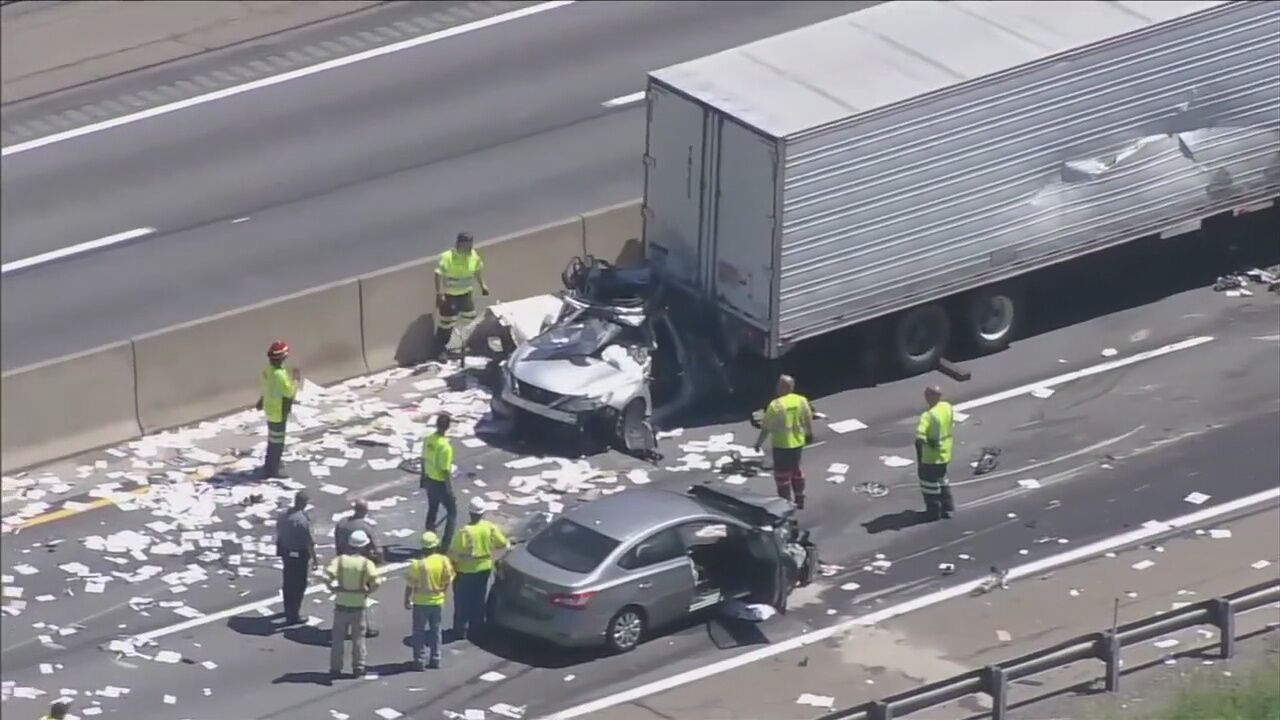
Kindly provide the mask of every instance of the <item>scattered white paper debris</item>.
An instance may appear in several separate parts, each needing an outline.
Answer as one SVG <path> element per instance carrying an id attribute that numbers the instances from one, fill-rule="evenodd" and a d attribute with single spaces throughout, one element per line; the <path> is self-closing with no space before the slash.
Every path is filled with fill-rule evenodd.
<path id="1" fill-rule="evenodd" d="M 833 697 L 816 695 L 808 693 L 803 693 L 796 699 L 796 704 L 828 709 L 833 708 L 835 701 Z"/>
<path id="2" fill-rule="evenodd" d="M 1144 570 L 1154 566 L 1156 564 L 1150 560 L 1143 560 L 1136 563 L 1134 563 L 1131 567 L 1136 570 Z"/>
<path id="3" fill-rule="evenodd" d="M 1104 357 L 1112 357 L 1118 354 L 1117 350 L 1113 348 L 1106 348 L 1101 351 L 1101 355 Z"/>
<path id="4" fill-rule="evenodd" d="M 997 638 L 1000 642 L 1011 642 L 1012 636 L 1008 631 L 1004 630 L 996 630 L 996 634 Z"/>
<path id="5" fill-rule="evenodd" d="M 1172 638 L 1168 638 L 1157 641 L 1153 643 L 1155 647 L 1163 649 L 1174 647 L 1179 645 L 1179 640 Z"/>
<path id="6" fill-rule="evenodd" d="M 889 455 L 890 456 L 883 455 L 878 458 L 883 462 L 884 465 L 892 468 L 905 467 L 914 464 L 914 462 L 905 458 Z"/>
<path id="7" fill-rule="evenodd" d="M 489 707 L 489 711 L 502 717 L 510 718 L 513 720 L 518 720 L 523 717 L 525 708 L 513 706 L 506 703 L 497 703 Z"/>
<path id="8" fill-rule="evenodd" d="M 860 584 L 855 582 L 846 582 L 840 586 L 840 590 L 850 591 L 854 591 L 860 588 Z"/>
<path id="9" fill-rule="evenodd" d="M 1038 387 L 1033 389 L 1029 392 L 1032 396 L 1041 399 L 1046 399 L 1050 397 L 1055 393 L 1054 389 L 1046 387 Z"/>
<path id="10" fill-rule="evenodd" d="M 1252 563 L 1251 566 L 1253 569 L 1257 569 L 1261 570 L 1267 567 L 1271 564 L 1269 560 L 1259 560 L 1259 561 Z"/>
<path id="11" fill-rule="evenodd" d="M 403 717 L 402 713 L 394 709 L 387 707 L 376 709 L 375 714 L 377 715 L 385 720 L 394 720 L 397 718 Z"/>
<path id="12" fill-rule="evenodd" d="M 505 675 L 496 671 L 490 671 L 480 675 L 480 680 L 492 683 L 499 682 L 507 678 Z"/>
<path id="13" fill-rule="evenodd" d="M 176 704 L 177 700 L 176 696 L 167 694 L 163 696 L 163 702 L 166 704 Z"/>
<path id="14" fill-rule="evenodd" d="M 156 654 L 153 659 L 158 662 L 172 664 L 180 662 L 182 658 L 181 654 L 177 652 L 168 650 L 163 650 Z"/>
<path id="15" fill-rule="evenodd" d="M 1232 531 L 1229 529 L 1211 529 L 1207 532 L 1212 539 L 1228 539 L 1232 537 Z"/>
<path id="16" fill-rule="evenodd" d="M 334 495 L 342 495 L 348 492 L 349 488 L 339 485 L 326 483 L 326 484 L 321 485 L 320 490 L 323 492 Z"/>
<path id="17" fill-rule="evenodd" d="M 867 425 L 856 419 L 851 418 L 833 423 L 829 423 L 827 427 L 832 431 L 841 434 L 845 434 L 867 428 Z"/>
<path id="18" fill-rule="evenodd" d="M 1199 505 L 1207 501 L 1211 496 L 1198 492 L 1193 492 L 1184 498 L 1184 501 L 1192 504 Z"/>
<path id="19" fill-rule="evenodd" d="M 735 475 L 730 475 L 725 478 L 725 483 L 732 485 L 741 485 L 746 483 L 748 479 L 744 476 L 740 475 L 733 474 Z"/>
<path id="20" fill-rule="evenodd" d="M 1017 481 L 1019 486 L 1025 489 L 1037 489 L 1041 487 L 1037 479 L 1023 479 Z"/>
<path id="21" fill-rule="evenodd" d="M 846 475 L 850 469 L 848 464 L 842 463 L 832 463 L 827 470 L 828 473 L 834 475 Z"/>

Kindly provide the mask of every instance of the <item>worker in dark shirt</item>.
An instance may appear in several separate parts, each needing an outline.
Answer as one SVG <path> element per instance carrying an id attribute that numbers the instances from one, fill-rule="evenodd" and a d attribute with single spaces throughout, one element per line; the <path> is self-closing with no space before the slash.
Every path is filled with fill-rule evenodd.
<path id="1" fill-rule="evenodd" d="M 361 554 L 376 563 L 382 562 L 382 552 L 378 545 L 372 525 L 368 518 L 368 503 L 363 499 L 357 499 L 352 504 L 352 515 L 341 520 L 335 525 L 334 538 L 336 551 L 339 555 L 350 554 Z M 376 624 L 375 615 L 370 608 L 366 608 L 365 636 L 372 638 L 379 634 Z M 362 530 L 370 540 L 369 544 L 359 549 L 350 548 L 349 539 L 356 530 Z"/>
<path id="2" fill-rule="evenodd" d="M 311 527 L 312 522 L 307 510 L 310 496 L 304 491 L 299 491 L 291 508 L 280 516 L 277 522 L 276 533 L 277 555 L 283 559 L 283 583 L 282 592 L 286 625 L 297 625 L 304 622 L 300 615 L 303 597 L 307 586 L 308 568 L 314 570 L 319 566 Z"/>

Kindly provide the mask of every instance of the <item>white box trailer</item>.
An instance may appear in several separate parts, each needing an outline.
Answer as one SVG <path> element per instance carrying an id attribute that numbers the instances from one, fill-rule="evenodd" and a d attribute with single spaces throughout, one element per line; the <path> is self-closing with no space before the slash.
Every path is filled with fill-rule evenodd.
<path id="1" fill-rule="evenodd" d="M 952 339 L 967 339 L 988 352 L 1007 345 L 1021 313 L 1017 276 L 1144 236 L 1194 230 L 1208 217 L 1269 204 L 1280 192 L 1280 2 L 1103 1 L 894 1 L 649 74 L 644 226 L 647 254 L 669 280 L 715 308 L 727 352 L 770 359 L 782 356 L 794 343 L 869 320 L 881 344 L 908 373 L 930 369 Z"/>

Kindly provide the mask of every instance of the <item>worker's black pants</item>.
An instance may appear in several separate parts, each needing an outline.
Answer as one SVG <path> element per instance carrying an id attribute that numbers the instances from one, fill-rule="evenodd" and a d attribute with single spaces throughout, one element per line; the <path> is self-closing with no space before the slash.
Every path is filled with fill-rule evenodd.
<path id="1" fill-rule="evenodd" d="M 485 571 L 470 573 L 459 573 L 455 581 L 454 616 L 452 631 L 454 638 L 475 637 L 484 629 L 490 571 Z"/>
<path id="2" fill-rule="evenodd" d="M 268 422 L 268 440 L 263 469 L 263 479 L 281 477 L 281 463 L 286 435 L 287 419 L 280 422 Z"/>
<path id="3" fill-rule="evenodd" d="M 928 464 L 920 463 L 918 467 L 918 475 L 925 504 L 925 511 L 928 521 L 934 521 L 950 517 L 955 508 L 950 486 L 947 480 L 947 464 Z"/>
<path id="4" fill-rule="evenodd" d="M 452 490 L 451 483 L 447 481 L 438 481 L 424 476 L 421 481 L 422 486 L 426 489 L 428 503 L 425 526 L 427 530 L 435 530 L 439 510 L 443 507 L 446 513 L 444 533 L 441 538 L 442 548 L 451 548 L 451 541 L 456 528 L 457 516 L 456 498 Z"/>
<path id="5" fill-rule="evenodd" d="M 443 301 L 438 304 L 435 322 L 436 330 L 433 351 L 439 357 L 445 356 L 454 329 L 460 322 L 464 324 L 469 323 L 475 319 L 477 315 L 472 293 L 458 295 L 445 295 Z"/>
<path id="6" fill-rule="evenodd" d="M 294 623 L 300 621 L 301 606 L 307 585 L 308 573 L 310 559 L 306 551 L 286 551 L 283 560 L 283 585 L 282 590 L 284 610 L 287 622 Z"/>

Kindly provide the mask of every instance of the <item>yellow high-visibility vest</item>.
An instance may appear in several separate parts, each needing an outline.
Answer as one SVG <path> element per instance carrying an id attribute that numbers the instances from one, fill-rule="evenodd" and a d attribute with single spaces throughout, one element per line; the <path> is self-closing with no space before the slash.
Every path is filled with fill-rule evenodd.
<path id="1" fill-rule="evenodd" d="M 457 570 L 461 573 L 475 573 L 491 570 L 493 566 L 493 549 L 509 547 L 509 541 L 495 524 L 487 520 L 480 520 L 462 528 L 455 537 L 451 551 L 457 562 Z"/>
<path id="2" fill-rule="evenodd" d="M 477 273 L 483 269 L 483 262 L 478 252 L 474 250 L 464 255 L 451 248 L 441 255 L 436 272 L 444 279 L 444 292 L 448 295 L 462 295 L 472 292 L 474 279 Z"/>
<path id="3" fill-rule="evenodd" d="M 263 409 L 267 416 L 268 421 L 278 423 L 284 421 L 283 401 L 285 398 L 292 399 L 296 396 L 296 389 L 292 377 L 284 367 L 269 366 L 263 372 L 261 378 L 261 395 L 263 403 Z"/>
<path id="4" fill-rule="evenodd" d="M 455 577 L 455 571 L 449 558 L 440 554 L 434 554 L 427 557 L 413 560 L 410 565 L 409 576 L 409 584 L 412 589 L 411 602 L 415 605 L 439 606 L 445 603 L 446 592 Z"/>
<path id="5" fill-rule="evenodd" d="M 377 588 L 380 581 L 376 565 L 366 557 L 348 554 L 335 558 L 328 567 L 329 574 L 337 580 L 338 588 L 335 592 L 335 604 L 340 607 L 353 608 L 365 608 L 367 595 Z"/>
<path id="6" fill-rule="evenodd" d="M 948 464 L 952 459 L 953 441 L 954 413 L 951 403 L 940 401 L 921 414 L 916 433 L 916 439 L 924 442 L 920 460 L 924 464 Z"/>
<path id="7" fill-rule="evenodd" d="M 437 432 L 433 432 L 424 439 L 422 454 L 422 465 L 424 473 L 428 479 L 441 482 L 449 480 L 452 472 L 454 453 L 452 445 L 448 438 Z"/>
<path id="8" fill-rule="evenodd" d="M 811 416 L 812 411 L 806 398 L 796 393 L 789 393 L 772 401 L 766 409 L 764 421 L 770 435 L 773 447 L 788 449 L 803 447 L 806 443 L 805 418 Z"/>

